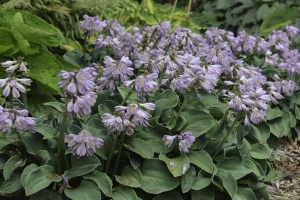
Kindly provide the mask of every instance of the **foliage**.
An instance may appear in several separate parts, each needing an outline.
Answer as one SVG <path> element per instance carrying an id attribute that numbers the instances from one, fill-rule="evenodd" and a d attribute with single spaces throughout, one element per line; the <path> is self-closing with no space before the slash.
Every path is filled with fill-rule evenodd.
<path id="1" fill-rule="evenodd" d="M 34 14 L 40 17 L 49 23 L 60 29 L 64 36 L 71 39 L 75 39 L 79 41 L 83 40 L 84 36 L 82 34 L 77 28 L 82 17 L 85 13 L 91 16 L 98 16 L 104 19 L 108 19 L 112 18 L 116 19 L 129 30 L 131 30 L 133 26 L 140 26 L 153 25 L 165 21 L 171 20 L 174 26 L 188 27 L 195 32 L 199 32 L 203 26 L 199 23 L 199 19 L 205 22 L 200 15 L 194 15 L 190 16 L 186 10 L 182 9 L 177 9 L 172 15 L 172 20 L 170 17 L 172 12 L 173 6 L 164 6 L 160 4 L 156 4 L 151 0 L 145 0 L 140 3 L 138 1 L 126 0 L 118 0 L 114 1 L 104 0 L 66 0 L 62 1 L 54 0 L 56 1 L 42 0 L 10 0 L 2 5 L 6 8 L 12 8 L 24 10 Z M 78 45 L 73 46 L 72 41 L 68 40 L 61 46 L 68 50 L 78 49 Z"/>
<path id="2" fill-rule="evenodd" d="M 10 61 L 0 63 L 7 73 L 7 78 L 0 79 L 0 87 L 4 88 L 2 105 L 0 111 L 0 155 L 1 182 L 0 195 L 8 197 L 16 196 L 23 192 L 33 200 L 49 198 L 54 199 L 180 199 L 269 199 L 266 184 L 275 176 L 269 161 L 271 139 L 289 134 L 289 128 L 299 129 L 296 121 L 299 117 L 299 90 L 297 76 L 300 72 L 298 51 L 290 48 L 290 40 L 300 33 L 298 28 L 288 26 L 286 32 L 278 31 L 271 32 L 269 41 L 240 32 L 236 37 L 232 32 L 214 28 L 207 30 L 205 38 L 186 29 L 178 27 L 173 31 L 169 22 L 165 22 L 149 27 L 135 28 L 129 33 L 114 19 L 102 21 L 85 15 L 79 27 L 88 41 L 94 39 L 94 48 L 90 53 L 79 50 L 68 52 L 62 58 L 51 54 L 41 45 L 52 46 L 59 45 L 61 35 L 58 30 L 36 17 L 21 11 L 2 9 L 1 25 L 6 39 L 1 46 L 2 52 Z M 32 117 L 28 115 L 26 97 L 19 100 L 20 94 L 26 92 L 24 85 L 29 85 L 29 78 L 21 79 L 27 70 L 25 60 L 31 71 L 28 75 L 37 81 L 40 87 L 46 91 L 56 91 L 60 88 L 62 98 L 58 101 L 42 94 L 33 101 L 41 106 L 31 110 Z M 60 82 L 49 80 L 43 82 L 39 75 L 55 77 L 59 69 L 64 70 L 59 73 Z M 44 107 L 49 107 L 57 111 L 49 113 Z M 24 59 L 15 59 L 18 54 L 24 55 Z M 69 68 L 60 68 L 62 62 Z M 10 83 L 18 80 L 18 84 Z"/>

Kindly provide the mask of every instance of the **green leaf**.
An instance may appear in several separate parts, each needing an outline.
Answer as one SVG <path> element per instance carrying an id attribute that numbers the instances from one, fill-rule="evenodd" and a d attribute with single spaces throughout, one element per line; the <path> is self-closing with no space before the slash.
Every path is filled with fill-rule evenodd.
<path id="1" fill-rule="evenodd" d="M 94 171 L 91 172 L 83 176 L 84 179 L 88 179 L 94 182 L 98 187 L 106 196 L 111 197 L 112 195 L 112 181 L 106 173 L 99 172 L 94 170 Z"/>
<path id="2" fill-rule="evenodd" d="M 151 159 L 147 160 L 144 160 L 144 162 L 141 170 L 142 176 L 142 182 L 141 189 L 148 193 L 154 194 L 158 194 L 164 192 L 169 191 L 177 187 L 179 183 L 177 178 L 173 177 L 163 162 L 155 159 Z"/>
<path id="3" fill-rule="evenodd" d="M 35 127 L 35 131 L 39 133 L 45 137 L 51 135 L 52 137 L 56 137 L 58 132 L 58 130 L 52 126 L 47 124 L 36 124 Z"/>
<path id="4" fill-rule="evenodd" d="M 50 200 L 48 199 L 55 200 L 62 200 L 62 198 L 61 194 L 50 189 L 45 189 L 43 190 L 42 190 L 32 195 L 30 200 Z"/>
<path id="5" fill-rule="evenodd" d="M 135 188 L 139 188 L 141 185 L 141 180 L 142 176 L 140 170 L 138 169 L 134 169 L 131 165 L 127 165 L 122 169 L 121 176 L 119 176 L 115 175 L 115 177 L 116 181 L 125 186 L 133 187 Z"/>
<path id="6" fill-rule="evenodd" d="M 208 153 L 206 151 L 202 150 L 200 151 L 191 151 L 188 153 L 188 157 L 191 163 L 195 164 L 197 166 L 207 172 L 211 174 L 212 174 L 213 170 L 213 164 L 212 159 Z"/>
<path id="7" fill-rule="evenodd" d="M 166 154 L 163 152 L 159 155 L 159 159 L 165 162 L 169 170 L 175 178 L 176 177 L 181 176 L 186 173 L 190 166 L 190 162 L 188 156 L 187 158 L 186 154 L 182 154 L 181 156 L 172 158 L 168 158 Z M 173 165 L 172 167 L 170 164 L 171 162 Z"/>
<path id="8" fill-rule="evenodd" d="M 26 12 L 22 11 L 17 12 L 13 10 L 7 9 L 7 12 L 13 12 L 15 13 L 13 18 L 12 19 L 12 27 L 13 27 L 15 31 L 19 32 L 25 39 L 33 43 L 49 46 L 53 47 L 58 46 L 59 46 L 64 39 L 63 35 L 62 34 L 59 29 L 58 29 L 44 21 L 40 18 L 39 17 Z"/>
<path id="9" fill-rule="evenodd" d="M 180 114 L 186 119 L 187 123 L 183 130 L 181 131 L 191 131 L 193 134 L 193 136 L 198 137 L 203 134 L 210 130 L 214 123 L 214 120 L 212 116 L 205 112 L 198 110 L 191 110 L 183 112 Z"/>
<path id="10" fill-rule="evenodd" d="M 182 196 L 178 193 L 174 191 L 170 191 L 172 192 L 163 193 L 156 196 L 151 200 L 183 200 Z"/>
<path id="11" fill-rule="evenodd" d="M 192 189 L 195 190 L 203 190 L 201 189 L 205 188 L 211 184 L 212 180 L 212 179 L 213 178 L 209 177 L 204 176 L 200 171 L 198 175 L 194 180 L 192 184 Z"/>
<path id="12" fill-rule="evenodd" d="M 50 106 L 54 108 L 58 111 L 60 112 L 64 112 L 66 109 L 66 108 L 65 104 L 58 102 L 45 102 L 47 103 L 43 103 L 43 105 L 48 106 Z"/>
<path id="13" fill-rule="evenodd" d="M 288 135 L 290 129 L 289 126 L 284 119 L 280 118 L 277 118 L 271 121 L 268 121 L 268 124 L 270 128 L 270 132 L 275 135 L 275 136 L 279 138 L 284 136 Z"/>
<path id="14" fill-rule="evenodd" d="M 233 175 L 229 172 L 225 170 L 221 169 L 218 168 L 218 173 L 217 171 L 216 177 L 221 183 L 226 190 L 232 199 L 236 195 L 237 191 L 237 183 Z"/>
<path id="15" fill-rule="evenodd" d="M 2 136 L 0 136 L 0 150 L 6 146 L 6 145 L 10 144 L 10 143 L 7 138 L 8 137 Z"/>
<path id="16" fill-rule="evenodd" d="M 65 171 L 65 173 L 64 173 L 68 179 L 72 179 L 71 178 L 85 175 L 92 171 L 96 168 L 101 164 L 99 160 L 96 156 L 85 157 L 81 157 L 77 159 L 75 156 L 71 156 L 71 169 Z"/>
<path id="17" fill-rule="evenodd" d="M 135 192 L 132 188 L 128 187 L 119 186 L 115 187 L 113 192 L 112 194 L 112 198 L 115 200 L 123 200 L 127 199 L 134 200 L 138 200 L 138 198 Z"/>
<path id="18" fill-rule="evenodd" d="M 5 180 L 8 180 L 14 171 L 15 170 L 20 167 L 24 166 L 26 162 L 26 159 L 23 158 L 19 155 L 15 155 L 11 157 L 10 157 L 6 163 L 5 163 L 3 171 L 3 176 Z"/>
<path id="19" fill-rule="evenodd" d="M 201 200 L 199 199 L 208 200 L 215 200 L 215 192 L 213 187 L 206 187 L 205 189 L 199 190 L 192 190 L 191 193 L 191 200 Z"/>
<path id="20" fill-rule="evenodd" d="M 1 184 L 0 191 L 1 196 L 8 196 L 13 193 L 16 192 L 22 188 L 21 180 L 21 176 L 18 174 L 13 174 L 10 178 L 6 180 Z"/>
<path id="21" fill-rule="evenodd" d="M 252 200 L 256 199 L 256 197 L 254 193 L 250 188 L 238 187 L 237 193 L 234 197 L 233 200 L 247 200 L 254 199 Z"/>
<path id="22" fill-rule="evenodd" d="M 282 112 L 279 107 L 275 106 L 277 107 L 271 108 L 273 109 L 268 109 L 266 113 L 266 119 L 268 120 L 272 120 L 274 119 L 282 116 Z"/>
<path id="23" fill-rule="evenodd" d="M 65 188 L 64 192 L 66 196 L 73 200 L 92 200 L 101 199 L 101 194 L 97 186 L 93 183 L 87 180 L 82 180 L 79 186 L 75 188 Z"/>
<path id="24" fill-rule="evenodd" d="M 192 188 L 193 182 L 196 178 L 196 171 L 194 167 L 192 165 L 187 172 L 182 176 L 180 185 L 181 185 L 182 192 L 184 193 L 188 192 Z"/>
<path id="25" fill-rule="evenodd" d="M 35 159 L 36 158 L 41 161 L 41 164 L 39 165 L 45 165 L 49 164 L 49 162 L 51 159 L 51 154 L 46 150 L 42 150 L 38 151 L 35 155 Z"/>
<path id="26" fill-rule="evenodd" d="M 256 144 L 251 145 L 251 148 L 250 153 L 251 157 L 258 159 L 269 159 L 271 154 L 270 153 L 270 148 L 265 144 L 256 143 Z"/>
<path id="27" fill-rule="evenodd" d="M 253 125 L 251 125 L 251 129 L 250 133 L 261 143 L 263 143 L 267 141 L 267 140 L 270 136 L 270 129 L 267 123 L 263 122 L 261 122 L 261 123 L 255 126 Z"/>
<path id="28" fill-rule="evenodd" d="M 243 158 L 242 162 L 254 173 L 258 180 L 259 180 L 263 179 L 264 175 L 265 175 L 263 170 L 259 164 L 252 159 L 247 158 Z"/>
<path id="29" fill-rule="evenodd" d="M 4 55 L 5 56 L 10 56 L 18 52 L 17 42 L 10 30 L 6 29 L 7 28 L 0 27 L 0 36 L 1 40 L 0 41 L 0 54 Z"/>
<path id="30" fill-rule="evenodd" d="M 35 164 L 33 163 L 29 165 L 23 170 L 23 172 L 21 176 L 21 182 L 24 188 L 26 185 L 27 181 L 30 174 L 37 169 L 38 169 L 38 166 Z"/>
<path id="31" fill-rule="evenodd" d="M 59 182 L 63 179 L 61 177 L 54 173 L 54 170 L 52 166 L 46 165 L 42 165 L 44 166 L 39 167 L 29 174 L 26 182 L 24 186 L 26 195 L 28 196 L 33 194 L 47 187 L 53 182 Z"/>
<path id="32" fill-rule="evenodd" d="M 154 152 L 150 144 L 149 144 L 143 140 L 138 138 L 130 138 L 130 140 L 126 141 L 124 146 L 129 150 L 138 154 L 144 158 L 149 159 L 149 158 L 153 158 L 154 154 Z"/>
<path id="33" fill-rule="evenodd" d="M 37 82 L 40 87 L 41 88 L 48 94 L 52 94 L 54 95 L 59 94 L 60 89 L 59 91 L 58 85 L 59 79 L 57 76 L 58 75 L 60 71 L 60 66 L 59 68 L 60 63 L 56 60 L 56 57 L 47 50 L 43 49 L 40 49 L 39 53 L 32 55 L 27 55 L 28 59 L 28 64 L 30 67 L 29 76 Z"/>
<path id="34" fill-rule="evenodd" d="M 162 111 L 168 109 L 175 107 L 178 104 L 179 96 L 174 92 L 170 89 L 168 89 L 166 90 L 158 96 L 155 102 L 156 107 L 154 111 L 153 116 L 160 116 Z"/>
<path id="35" fill-rule="evenodd" d="M 244 138 L 241 146 L 238 148 L 241 156 L 243 157 L 247 157 L 249 155 L 251 148 L 251 144 L 247 141 L 248 140 Z"/>
<path id="36" fill-rule="evenodd" d="M 22 142 L 25 144 L 27 152 L 33 155 L 35 155 L 38 151 L 42 150 L 43 146 L 43 140 L 42 136 L 38 135 L 35 133 L 29 132 L 27 131 L 23 133 L 21 137 Z"/>
<path id="37" fill-rule="evenodd" d="M 283 28 L 288 25 L 292 24 L 295 20 L 297 16 L 297 9 L 294 7 L 288 7 L 284 9 L 278 9 L 273 12 L 267 16 L 263 22 L 260 27 L 260 34 L 265 37 L 267 37 L 270 32 L 271 34 L 271 31 L 276 30 Z"/>
<path id="38" fill-rule="evenodd" d="M 152 148 L 155 153 L 160 153 L 166 149 L 168 148 L 164 145 L 164 141 L 162 139 L 164 135 L 166 135 L 171 134 L 168 132 L 163 130 L 157 131 L 158 130 L 152 127 L 146 127 L 148 128 L 144 128 L 137 133 L 137 137 L 147 142 Z"/>
<path id="39" fill-rule="evenodd" d="M 241 160 L 235 157 L 230 157 L 232 158 L 222 158 L 216 165 L 218 169 L 222 169 L 227 171 L 231 173 L 235 179 L 236 180 L 237 180 L 243 177 L 252 172 L 249 168 L 244 165 Z"/>

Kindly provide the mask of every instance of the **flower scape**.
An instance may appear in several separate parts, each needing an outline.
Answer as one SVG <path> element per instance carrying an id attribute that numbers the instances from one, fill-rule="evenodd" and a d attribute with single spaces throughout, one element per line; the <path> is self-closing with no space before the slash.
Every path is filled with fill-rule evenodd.
<path id="1" fill-rule="evenodd" d="M 270 141 L 293 128 L 299 129 L 296 121 L 299 117 L 299 89 L 300 57 L 297 49 L 292 49 L 292 41 L 300 32 L 298 28 L 288 25 L 285 30 L 273 30 L 267 38 L 250 36 L 243 30 L 236 37 L 232 32 L 212 27 L 203 34 L 193 33 L 190 29 L 177 26 L 172 30 L 170 22 L 164 22 L 153 26 L 135 27 L 128 31 L 114 19 L 100 21 L 99 17 L 92 17 L 85 15 L 79 26 L 88 41 L 93 41 L 83 54 L 90 54 L 90 58 L 80 57 L 81 66 L 73 70 L 60 69 L 58 85 L 60 96 L 43 103 L 52 111 L 48 113 L 29 112 L 26 94 L 32 94 L 29 88 L 32 84 L 30 66 L 24 61 L 27 57 L 2 62 L 1 66 L 5 69 L 7 77 L 0 79 L 0 86 L 3 90 L 0 109 L 1 151 L 0 165 L 4 171 L 0 194 L 6 196 L 23 193 L 33 200 L 52 195 L 53 199 L 203 199 L 269 199 L 266 184 L 271 184 L 274 173 L 270 161 Z M 12 190 L 6 185 L 16 185 Z M 46 87 L 38 82 L 40 88 Z"/>

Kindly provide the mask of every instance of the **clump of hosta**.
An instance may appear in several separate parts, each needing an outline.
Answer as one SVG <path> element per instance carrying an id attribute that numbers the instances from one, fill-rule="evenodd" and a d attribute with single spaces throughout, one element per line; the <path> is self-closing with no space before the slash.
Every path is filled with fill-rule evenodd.
<path id="1" fill-rule="evenodd" d="M 290 26 L 284 31 L 273 31 L 268 38 L 253 37 L 242 31 L 236 36 L 231 32 L 213 27 L 206 31 L 204 35 L 193 33 L 187 28 L 177 27 L 172 31 L 170 22 L 165 22 L 149 27 L 135 27 L 129 32 L 114 19 L 102 21 L 97 17 L 85 16 L 79 27 L 84 33 L 87 39 L 95 38 L 93 51 L 67 57 L 83 63 L 79 70 L 62 71 L 57 75 L 60 79 L 58 86 L 61 90 L 61 99 L 56 95 L 57 102 L 44 103 L 57 111 L 47 117 L 38 115 L 38 123 L 23 109 L 0 107 L 0 130 L 7 136 L 13 127 L 18 132 L 25 130 L 36 131 L 37 137 L 29 136 L 19 139 L 26 144 L 21 149 L 27 149 L 26 156 L 15 155 L 15 167 L 20 165 L 21 181 L 27 196 L 33 195 L 33 199 L 42 199 L 44 194 L 70 199 L 202 199 L 208 196 L 212 199 L 268 199 L 265 182 L 271 182 L 272 170 L 269 160 L 270 156 L 269 138 L 272 133 L 276 136 L 277 127 L 286 132 L 290 127 L 296 127 L 300 111 L 297 105 L 299 101 L 294 96 L 299 94 L 298 78 L 300 67 L 298 50 L 291 48 L 291 39 L 299 35 L 299 29 Z M 3 62 L 9 77 L 0 80 L 0 85 L 5 101 L 22 96 L 30 82 L 28 78 L 11 76 L 17 71 L 21 75 L 26 75 L 26 63 L 19 60 Z M 27 141 L 34 140 L 38 144 L 32 148 Z M 11 180 L 7 172 L 4 177 L 6 181 Z M 30 160 L 30 165 L 25 165 L 26 159 Z M 270 68 L 273 74 L 266 74 Z M 276 124 L 283 123 L 283 128 Z"/>

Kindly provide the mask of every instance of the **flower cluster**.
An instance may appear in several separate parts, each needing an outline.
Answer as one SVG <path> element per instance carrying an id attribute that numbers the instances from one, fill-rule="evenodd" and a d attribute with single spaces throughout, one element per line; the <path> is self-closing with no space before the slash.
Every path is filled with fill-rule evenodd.
<path id="1" fill-rule="evenodd" d="M 94 80 L 95 76 L 92 74 L 96 72 L 94 68 L 85 68 L 79 70 L 76 72 L 72 72 L 60 71 L 59 78 L 63 79 L 58 83 L 59 87 L 63 89 L 61 94 L 69 99 L 67 106 L 67 110 L 71 115 L 71 117 L 75 117 L 76 114 L 78 114 L 82 117 L 91 113 L 91 107 L 96 103 L 97 94 L 93 91 L 95 86 Z"/>
<path id="2" fill-rule="evenodd" d="M 106 113 L 102 116 L 102 120 L 104 127 L 105 125 L 108 129 L 108 133 L 111 134 L 116 132 L 119 134 L 123 131 L 125 131 L 127 135 L 131 136 L 134 132 L 135 128 L 139 126 L 143 126 L 145 127 L 149 125 L 148 122 L 151 116 L 148 112 L 147 112 L 140 108 L 143 107 L 149 110 L 154 110 L 155 108 L 155 104 L 151 103 L 142 103 L 140 104 L 129 104 L 127 107 L 123 106 L 116 106 L 115 109 L 118 114 L 117 116 Z"/>
<path id="3" fill-rule="evenodd" d="M 91 156 L 96 152 L 96 148 L 100 148 L 104 143 L 104 141 L 102 139 L 94 137 L 91 134 L 88 130 L 83 130 L 79 132 L 78 135 L 73 134 L 69 134 L 65 136 L 65 141 L 68 145 L 69 150 L 73 153 L 72 154 L 77 156 L 78 158 L 84 156 Z"/>
<path id="4" fill-rule="evenodd" d="M 182 152 L 187 153 L 189 152 L 189 148 L 191 147 L 195 140 L 195 138 L 192 134 L 192 132 L 183 132 L 185 133 L 181 133 L 178 135 L 170 136 L 172 135 L 164 135 L 162 140 L 165 141 L 165 145 L 169 147 L 173 144 L 174 140 L 177 139 L 178 141 L 179 150 Z"/>
<path id="5" fill-rule="evenodd" d="M 9 133 L 13 127 L 14 128 L 19 132 L 19 133 L 25 130 L 30 130 L 28 131 L 34 132 L 35 120 L 36 119 L 32 117 L 28 117 L 29 112 L 26 110 L 25 109 L 21 110 L 4 108 L 1 105 L 0 107 L 0 130 L 5 134 Z"/>
<path id="6" fill-rule="evenodd" d="M 276 103 L 286 95 L 290 95 L 299 88 L 293 80 L 281 80 L 277 79 L 269 80 L 262 74 L 261 70 L 266 67 L 275 67 L 280 71 L 287 72 L 291 77 L 300 73 L 300 58 L 298 50 L 290 50 L 291 39 L 297 36 L 300 32 L 298 28 L 291 26 L 287 26 L 285 31 L 280 30 L 272 31 L 268 38 L 254 37 L 241 30 L 236 37 L 232 32 L 213 27 L 205 32 L 205 36 L 193 33 L 187 28 L 176 27 L 172 33 L 170 21 L 142 29 L 134 27 L 132 33 L 126 33 L 124 28 L 115 20 L 107 20 L 101 28 L 98 38 L 94 41 L 95 47 L 99 49 L 108 48 L 112 50 L 114 57 L 105 56 L 102 76 L 99 80 L 98 90 L 107 88 L 111 90 L 121 86 L 132 87 L 136 92 L 139 99 L 145 101 L 162 86 L 170 88 L 177 93 L 182 94 L 186 91 L 197 91 L 201 89 L 209 93 L 224 94 L 223 99 L 228 104 L 228 108 L 236 114 L 242 113 L 245 127 L 251 124 L 258 124 L 263 120 L 270 103 Z M 113 132 L 123 130 L 130 124 L 121 112 L 118 116 L 104 115 L 104 121 L 111 120 L 116 122 L 108 128 Z M 254 66 L 245 62 L 244 54 L 249 58 L 256 55 L 262 62 L 260 66 Z M 219 91 L 215 88 L 221 83 L 224 83 L 226 90 Z"/>

